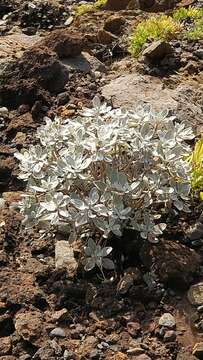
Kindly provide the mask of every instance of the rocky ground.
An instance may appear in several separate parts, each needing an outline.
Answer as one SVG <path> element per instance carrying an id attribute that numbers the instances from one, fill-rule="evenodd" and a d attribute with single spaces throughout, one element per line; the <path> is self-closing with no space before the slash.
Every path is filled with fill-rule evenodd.
<path id="1" fill-rule="evenodd" d="M 18 199 L 25 186 L 18 178 L 18 165 L 13 156 L 14 152 L 35 142 L 35 130 L 42 123 L 45 115 L 53 117 L 57 114 L 63 117 L 74 117 L 82 106 L 89 106 L 93 97 L 97 94 L 114 106 L 124 105 L 128 107 L 136 106 L 140 101 L 152 104 L 156 110 L 168 109 L 182 120 L 188 120 L 198 136 L 202 130 L 202 64 L 203 54 L 202 41 L 171 40 L 169 44 L 171 51 L 165 51 L 160 43 L 147 47 L 137 61 L 128 54 L 128 37 L 133 27 L 142 19 L 150 16 L 155 12 L 169 12 L 173 6 L 203 6 L 201 1 L 183 0 L 180 5 L 169 1 L 131 1 L 108 0 L 108 9 L 86 14 L 78 18 L 74 18 L 73 7 L 77 1 L 67 0 L 38 0 L 31 2 L 24 0 L 0 0 L 0 170 L 0 191 L 6 205 L 0 208 L 0 360 L 23 360 L 36 359 L 47 360 L 62 359 L 167 360 L 194 360 L 203 358 L 203 247 L 201 241 L 202 221 L 198 221 L 195 232 L 189 235 L 189 227 L 195 225 L 202 209 L 194 204 L 192 216 L 171 219 L 171 227 L 164 240 L 155 246 L 138 244 L 132 233 L 125 234 L 125 241 L 118 244 L 118 258 L 125 253 L 126 262 L 119 268 L 115 283 L 101 283 L 96 274 L 87 275 L 81 269 L 76 277 L 69 271 L 70 261 L 64 256 L 67 245 L 62 234 L 44 236 L 36 230 L 27 233 L 21 224 L 21 217 L 10 205 Z"/>

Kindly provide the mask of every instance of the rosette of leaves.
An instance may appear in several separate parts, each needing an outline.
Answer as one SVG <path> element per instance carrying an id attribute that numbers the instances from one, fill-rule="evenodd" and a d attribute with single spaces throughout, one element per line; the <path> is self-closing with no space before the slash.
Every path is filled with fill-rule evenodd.
<path id="1" fill-rule="evenodd" d="M 88 271 L 92 270 L 95 266 L 97 266 L 103 274 L 103 267 L 104 269 L 113 270 L 114 268 L 114 264 L 112 260 L 107 257 L 112 251 L 112 247 L 103 247 L 103 248 L 98 244 L 97 244 L 91 239 L 89 239 L 88 242 L 87 246 L 85 246 L 84 250 L 86 258 L 85 261 L 85 270 Z"/>
<path id="2" fill-rule="evenodd" d="M 140 233 L 140 239 L 157 242 L 167 226 L 163 220 L 168 211 L 189 211 L 190 195 L 190 171 L 191 166 L 187 159 L 190 149 L 187 141 L 194 137 L 192 130 L 187 124 L 178 122 L 175 117 L 169 116 L 167 111 L 159 113 L 153 112 L 149 106 L 139 106 L 133 110 L 113 109 L 105 104 L 101 104 L 99 99 L 95 98 L 91 109 L 83 109 L 80 115 L 73 119 L 46 119 L 46 124 L 40 127 L 37 131 L 38 144 L 15 154 L 20 163 L 20 178 L 27 182 L 27 190 L 19 206 L 21 212 L 24 216 L 24 224 L 28 226 L 53 227 L 68 226 L 71 232 L 71 238 L 80 238 L 88 232 L 99 235 L 101 249 L 96 246 L 99 262 L 95 260 L 90 254 L 89 248 L 94 249 L 88 245 L 86 249 L 86 254 L 89 258 L 86 268 L 91 268 L 94 259 L 95 266 L 100 264 L 104 267 L 103 254 L 101 238 L 108 239 L 113 234 L 118 237 L 122 236 L 124 229 L 129 228 Z"/>

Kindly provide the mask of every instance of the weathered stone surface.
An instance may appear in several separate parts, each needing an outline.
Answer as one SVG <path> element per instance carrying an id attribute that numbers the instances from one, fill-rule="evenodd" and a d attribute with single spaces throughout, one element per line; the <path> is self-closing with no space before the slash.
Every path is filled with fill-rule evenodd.
<path id="1" fill-rule="evenodd" d="M 159 320 L 159 325 L 162 326 L 170 328 L 174 328 L 176 324 L 175 319 L 173 315 L 169 313 L 164 313 Z"/>
<path id="2" fill-rule="evenodd" d="M 18 271 L 13 271 L 9 269 L 5 268 L 0 272 L 1 281 L 0 288 L 0 299 L 6 298 L 9 303 L 14 304 L 23 304 L 29 302 L 35 302 L 36 298 L 40 299 L 43 295 L 42 292 L 39 288 L 34 282 L 34 277 L 30 274 L 22 273 Z M 10 281 L 9 288 L 6 284 L 6 279 L 9 277 Z"/>
<path id="3" fill-rule="evenodd" d="M 154 42 L 150 45 L 143 51 L 142 55 L 147 57 L 148 58 L 152 61 L 155 61 L 163 59 L 166 55 L 170 54 L 174 51 L 173 50 L 171 46 L 168 42 L 161 40 L 159 40 Z"/>
<path id="4" fill-rule="evenodd" d="M 56 30 L 52 32 L 52 33 L 41 40 L 41 41 L 36 44 L 37 48 L 39 46 L 44 46 L 57 53 L 60 59 L 61 58 L 73 57 L 79 55 L 81 52 L 83 48 L 84 50 L 85 44 L 83 38 L 83 36 L 79 33 L 67 31 L 61 30 Z"/>
<path id="5" fill-rule="evenodd" d="M 197 360 L 197 357 L 193 355 L 188 351 L 184 349 L 182 349 L 177 355 L 177 360 Z"/>
<path id="6" fill-rule="evenodd" d="M 112 43 L 118 40 L 117 36 L 116 36 L 113 34 L 103 29 L 102 29 L 100 30 L 99 30 L 97 35 L 98 39 L 98 42 L 102 44 L 107 45 Z"/>
<path id="7" fill-rule="evenodd" d="M 23 339 L 32 343 L 35 344 L 36 342 L 40 337 L 42 335 L 43 321 L 40 311 L 27 311 L 23 313 L 18 313 L 15 318 L 15 328 L 17 332 Z"/>
<path id="8" fill-rule="evenodd" d="M 104 28 L 107 31 L 112 33 L 116 35 L 119 35 L 123 26 L 125 23 L 125 18 L 122 16 L 116 15 L 112 15 L 105 21 Z"/>
<path id="9" fill-rule="evenodd" d="M 75 57 L 68 58 L 61 60 L 62 63 L 68 70 L 69 71 L 73 70 L 78 71 L 85 73 L 89 73 L 97 71 L 104 72 L 106 71 L 106 68 L 104 64 L 95 57 L 86 52 L 82 52 L 81 54 Z"/>
<path id="10" fill-rule="evenodd" d="M 64 338 L 66 336 L 65 333 L 65 332 L 62 328 L 58 327 L 56 328 L 55 328 L 51 331 L 49 335 L 51 336 L 49 337 L 53 337 Z"/>
<path id="11" fill-rule="evenodd" d="M 194 56 L 195 54 L 198 58 L 203 59 L 203 48 L 201 49 L 197 49 L 199 50 L 194 51 Z"/>
<path id="12" fill-rule="evenodd" d="M 203 86 L 198 83 L 182 83 L 175 89 L 167 88 L 159 78 L 147 75 L 143 76 L 136 73 L 133 73 L 124 75 L 111 80 L 109 83 L 102 88 L 102 95 L 107 99 L 112 102 L 114 107 L 136 108 L 141 103 L 146 103 L 152 106 L 155 111 L 169 110 L 173 113 L 176 114 L 180 121 L 188 121 L 198 133 L 202 132 L 200 125 L 202 121 L 202 111 L 201 107 L 202 99 L 202 90 Z"/>
<path id="13" fill-rule="evenodd" d="M 68 310 L 64 308 L 55 312 L 54 313 L 52 316 L 53 321 L 55 321 L 59 322 L 65 320 L 68 316 Z"/>
<path id="14" fill-rule="evenodd" d="M 200 259 L 195 251 L 179 243 L 172 241 L 164 240 L 155 245 L 147 243 L 143 245 L 140 254 L 141 260 L 148 269 L 151 269 L 152 263 L 155 268 L 158 276 L 161 282 L 168 284 L 172 287 L 175 286 L 186 288 L 189 286 L 193 279 L 194 274 L 199 270 Z"/>
<path id="15" fill-rule="evenodd" d="M 196 343 L 193 349 L 193 355 L 197 357 L 197 358 L 202 360 L 203 358 L 203 342 L 198 342 L 200 343 Z"/>
<path id="16" fill-rule="evenodd" d="M 39 41 L 39 36 L 36 35 L 32 36 L 28 36 L 24 34 L 21 33 L 19 34 L 8 35 L 0 37 L 0 71 L 8 62 L 9 61 L 13 60 L 11 59 L 19 58 L 23 55 L 24 51 L 31 47 L 34 44 L 38 41 Z"/>
<path id="17" fill-rule="evenodd" d="M 167 342 L 171 342 L 176 340 L 176 332 L 173 330 L 169 330 L 165 332 L 164 337 L 164 341 Z"/>
<path id="18" fill-rule="evenodd" d="M 141 354 L 141 355 L 136 356 L 136 360 L 152 360 L 149 356 L 145 354 Z"/>
<path id="19" fill-rule="evenodd" d="M 189 290 L 188 291 L 188 299 L 192 305 L 199 306 L 199 305 L 203 305 L 203 282 L 196 284 L 191 286 Z"/>
<path id="20" fill-rule="evenodd" d="M 103 87 L 102 92 L 103 96 L 108 99 L 112 99 L 113 105 L 116 107 L 122 106 L 130 108 L 136 107 L 141 101 L 151 104 L 156 110 L 160 110 L 168 108 L 171 109 L 177 109 L 177 103 L 172 97 L 171 90 L 164 88 L 162 82 L 157 78 L 149 76 L 143 76 L 135 74 L 129 74 L 117 78 L 113 80 L 108 84 Z"/>
<path id="21" fill-rule="evenodd" d="M 11 348 L 11 341 L 10 337 L 1 337 L 0 340 L 0 356 L 7 355 L 9 352 Z"/>
<path id="22" fill-rule="evenodd" d="M 57 241 L 55 248 L 55 265 L 57 269 L 60 268 L 66 268 L 69 276 L 73 277 L 77 269 L 78 264 L 74 257 L 74 252 L 72 247 L 68 241 L 66 241 L 60 240 L 62 241 Z"/>

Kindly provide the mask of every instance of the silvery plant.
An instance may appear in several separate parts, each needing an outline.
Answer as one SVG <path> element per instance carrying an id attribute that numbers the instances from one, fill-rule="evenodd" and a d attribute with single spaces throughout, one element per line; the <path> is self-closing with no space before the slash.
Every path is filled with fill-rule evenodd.
<path id="1" fill-rule="evenodd" d="M 68 226 L 72 239 L 84 238 L 84 233 L 98 234 L 94 237 L 99 239 L 99 245 L 92 239 L 84 245 L 84 254 L 86 258 L 85 270 L 91 270 L 95 265 L 108 268 L 113 267 L 112 262 L 107 259 L 112 249 L 108 247 L 102 247 L 113 233 L 116 237 L 121 237 L 124 229 L 130 228 L 140 233 L 140 238 L 156 244 L 166 227 L 163 220 L 168 212 L 175 211 L 189 212 L 190 178 L 190 168 L 186 159 L 190 151 L 187 141 L 194 137 L 192 130 L 187 124 L 180 123 L 166 111 L 161 113 L 153 112 L 149 106 L 141 105 L 133 110 L 113 109 L 105 104 L 101 104 L 97 96 L 93 101 L 93 108 L 84 109 L 77 118 L 64 120 L 57 117 L 53 120 L 46 118 L 46 124 L 40 127 L 37 132 L 38 144 L 15 154 L 20 163 L 20 173 L 19 177 L 27 182 L 27 190 L 19 204 L 20 210 L 24 216 L 24 224 L 29 227 L 34 225 L 52 227 Z"/>

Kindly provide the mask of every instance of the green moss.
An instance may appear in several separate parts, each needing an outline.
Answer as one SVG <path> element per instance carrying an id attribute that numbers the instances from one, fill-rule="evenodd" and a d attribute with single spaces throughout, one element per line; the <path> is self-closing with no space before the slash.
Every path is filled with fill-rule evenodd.
<path id="1" fill-rule="evenodd" d="M 76 16 L 80 16 L 90 11 L 95 9 L 99 9 L 106 4 L 107 0 L 98 0 L 93 4 L 83 4 L 79 5 L 75 8 L 75 12 Z"/>
<path id="2" fill-rule="evenodd" d="M 142 49 L 143 45 L 148 41 L 152 40 L 167 39 L 173 38 L 178 31 L 180 31 L 180 24 L 176 22 L 173 18 L 165 15 L 154 17 L 150 18 L 139 23 L 131 37 L 130 42 L 129 49 L 130 53 L 134 56 L 138 55 Z"/>

